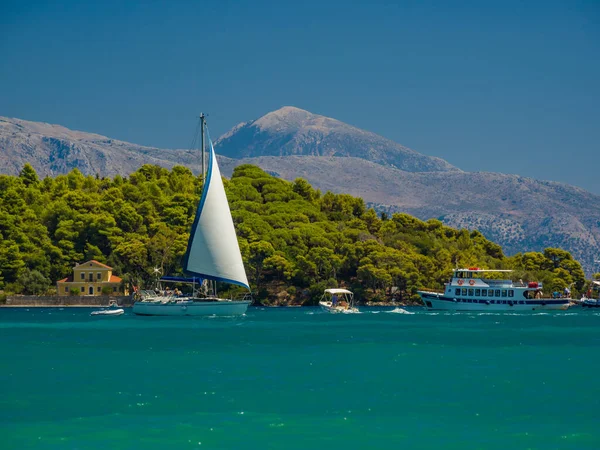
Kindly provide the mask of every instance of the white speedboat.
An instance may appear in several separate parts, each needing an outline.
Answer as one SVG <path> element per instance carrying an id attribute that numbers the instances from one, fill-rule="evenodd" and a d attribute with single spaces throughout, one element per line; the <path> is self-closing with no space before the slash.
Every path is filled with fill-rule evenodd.
<path id="1" fill-rule="evenodd" d="M 124 314 L 124 310 L 122 308 L 119 308 L 115 309 L 108 309 L 95 311 L 91 312 L 91 315 L 114 316 L 116 316 Z"/>
<path id="2" fill-rule="evenodd" d="M 323 294 L 319 303 L 322 310 L 331 313 L 357 313 L 360 311 L 354 305 L 354 295 L 350 290 L 335 288 L 333 289 L 326 289 Z"/>
<path id="3" fill-rule="evenodd" d="M 208 136 L 209 151 L 208 168 L 200 201 L 190 235 L 183 265 L 184 272 L 206 288 L 208 283 L 212 286 L 210 295 L 205 288 L 204 296 L 198 295 L 199 291 L 193 288 L 191 297 L 163 296 L 150 296 L 134 303 L 133 312 L 138 315 L 159 316 L 230 316 L 243 315 L 251 302 L 248 295 L 239 300 L 218 298 L 216 291 L 216 281 L 242 286 L 249 290 L 249 286 L 231 214 L 213 146 Z M 202 154 L 202 175 L 204 179 L 204 144 L 206 123 L 204 113 L 200 118 Z"/>
<path id="4" fill-rule="evenodd" d="M 488 270 L 477 268 L 469 268 L 465 269 L 455 269 L 452 278 L 446 283 L 444 292 L 417 291 L 427 309 L 463 311 L 520 311 L 543 310 L 564 310 L 569 307 L 571 298 L 549 298 L 543 296 L 542 283 L 534 282 L 525 283 L 521 282 L 515 283 L 509 279 L 484 278 L 484 274 L 491 273 L 513 272 L 509 270 Z"/>

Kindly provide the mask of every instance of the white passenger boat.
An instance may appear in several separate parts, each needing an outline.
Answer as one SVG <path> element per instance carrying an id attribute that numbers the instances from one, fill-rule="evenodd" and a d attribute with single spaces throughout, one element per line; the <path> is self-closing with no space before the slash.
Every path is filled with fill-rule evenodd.
<path id="1" fill-rule="evenodd" d="M 488 270 L 477 268 L 469 268 L 465 269 L 454 269 L 452 279 L 445 285 L 445 292 L 417 291 L 427 309 L 463 311 L 520 311 L 543 310 L 564 310 L 568 308 L 571 298 L 552 298 L 544 297 L 542 289 L 542 283 L 534 282 L 525 283 L 521 282 L 515 283 L 509 279 L 484 278 L 486 273 L 510 273 L 510 270 Z"/>
<path id="2" fill-rule="evenodd" d="M 188 242 L 183 268 L 186 275 L 202 279 L 201 283 L 206 287 L 208 282 L 213 287 L 199 296 L 199 290 L 192 289 L 192 297 L 182 298 L 170 296 L 150 296 L 134 303 L 133 312 L 138 315 L 167 316 L 230 316 L 243 315 L 251 302 L 247 295 L 241 300 L 230 298 L 219 298 L 216 292 L 216 281 L 242 286 L 249 290 L 249 286 L 231 214 L 213 146 L 208 136 L 209 151 L 208 168 L 202 194 Z M 204 178 L 204 149 L 205 117 L 202 113 L 200 120 L 202 155 L 202 170 Z"/>
<path id="3" fill-rule="evenodd" d="M 332 313 L 358 313 L 359 311 L 354 304 L 354 294 L 350 291 L 345 289 L 336 288 L 332 289 L 326 289 L 323 294 L 319 303 L 322 310 Z"/>

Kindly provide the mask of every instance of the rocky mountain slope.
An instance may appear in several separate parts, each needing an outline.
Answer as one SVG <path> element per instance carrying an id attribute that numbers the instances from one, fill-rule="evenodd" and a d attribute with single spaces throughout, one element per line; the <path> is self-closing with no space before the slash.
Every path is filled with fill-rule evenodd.
<path id="1" fill-rule="evenodd" d="M 256 120 L 239 124 L 215 142 L 215 151 L 221 155 L 236 159 L 248 157 L 271 156 L 320 156 L 357 157 L 380 164 L 411 172 L 454 171 L 460 170 L 441 159 L 424 155 L 373 133 L 349 125 L 334 119 L 319 115 L 294 107 L 287 106 L 272 112 Z"/>
<path id="2" fill-rule="evenodd" d="M 286 179 L 304 178 L 323 191 L 344 192 L 361 197 L 381 211 L 405 211 L 422 219 L 439 218 L 451 226 L 478 229 L 487 237 L 501 244 L 507 253 L 542 249 L 549 246 L 561 247 L 572 252 L 583 264 L 588 274 L 600 270 L 594 263 L 600 253 L 600 197 L 584 190 L 563 184 L 536 180 L 512 175 L 462 172 L 444 161 L 422 155 L 378 136 L 321 116 L 314 115 L 302 110 L 287 107 L 269 114 L 255 121 L 239 125 L 218 139 L 217 152 L 237 159 L 220 156 L 219 160 L 224 176 L 230 176 L 235 166 L 246 163 L 255 164 Z M 141 146 L 94 134 L 75 131 L 59 126 L 0 117 L 0 173 L 17 174 L 28 161 L 41 176 L 65 173 L 76 167 L 84 173 L 103 176 L 126 175 L 147 163 L 168 167 L 179 164 L 189 167 L 197 174 L 199 170 L 197 151 L 159 149 Z"/>
<path id="3" fill-rule="evenodd" d="M 198 157 L 196 152 L 181 150 L 166 150 L 141 146 L 95 134 L 71 130 L 62 126 L 10 118 L 0 117 L 0 173 L 11 174 L 18 174 L 26 162 L 30 163 L 41 177 L 66 173 L 76 167 L 85 174 L 105 176 L 119 175 L 128 175 L 145 163 L 154 164 L 169 168 L 176 164 L 188 165 L 196 165 Z"/>

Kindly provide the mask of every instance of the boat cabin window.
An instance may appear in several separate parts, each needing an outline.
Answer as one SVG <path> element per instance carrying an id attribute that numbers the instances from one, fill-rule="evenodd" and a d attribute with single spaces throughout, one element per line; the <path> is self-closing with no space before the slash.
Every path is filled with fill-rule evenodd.
<path id="1" fill-rule="evenodd" d="M 473 296 L 474 294 L 474 290 L 472 289 L 468 289 L 468 294 L 469 296 Z"/>
<path id="2" fill-rule="evenodd" d="M 488 295 L 489 297 L 493 297 L 494 296 L 494 292 L 491 288 L 489 291 L 488 289 Z"/>
<path id="3" fill-rule="evenodd" d="M 456 272 L 456 278 L 463 278 L 463 272 Z"/>
<path id="4" fill-rule="evenodd" d="M 460 295 L 461 291 L 461 290 L 460 288 L 456 288 L 455 291 L 455 295 Z"/>
<path id="5" fill-rule="evenodd" d="M 481 295 L 482 297 L 486 297 L 487 295 L 487 289 L 482 289 L 481 291 Z"/>
<path id="6" fill-rule="evenodd" d="M 481 290 L 479 289 L 475 289 L 475 296 L 479 297 L 481 294 Z"/>
<path id="7" fill-rule="evenodd" d="M 496 297 L 500 297 L 500 290 L 498 289 L 496 290 L 495 291 L 495 295 Z"/>
<path id="8" fill-rule="evenodd" d="M 465 296 L 467 295 L 467 290 L 466 288 L 462 288 L 462 295 Z"/>
<path id="9" fill-rule="evenodd" d="M 507 297 L 507 290 L 502 290 L 502 297 Z"/>
<path id="10" fill-rule="evenodd" d="M 514 297 L 514 292 L 513 290 L 509 290 L 508 293 L 508 297 L 512 297 L 510 298 Z"/>

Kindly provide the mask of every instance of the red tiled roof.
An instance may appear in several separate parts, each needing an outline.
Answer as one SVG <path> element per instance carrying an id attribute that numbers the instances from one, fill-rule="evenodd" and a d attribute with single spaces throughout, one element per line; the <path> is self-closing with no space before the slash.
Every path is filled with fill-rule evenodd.
<path id="1" fill-rule="evenodd" d="M 109 282 L 114 283 L 118 283 L 122 281 L 122 278 L 119 277 L 114 275 L 111 275 Z"/>
<path id="2" fill-rule="evenodd" d="M 68 277 L 58 281 L 59 282 L 72 282 L 73 280 L 73 276 L 70 276 Z"/>
<path id="3" fill-rule="evenodd" d="M 109 266 L 99 262 L 100 261 L 95 260 L 91 260 L 87 262 L 91 262 L 101 266 L 108 269 L 112 269 L 113 268 Z M 85 262 L 84 264 L 86 264 Z"/>

